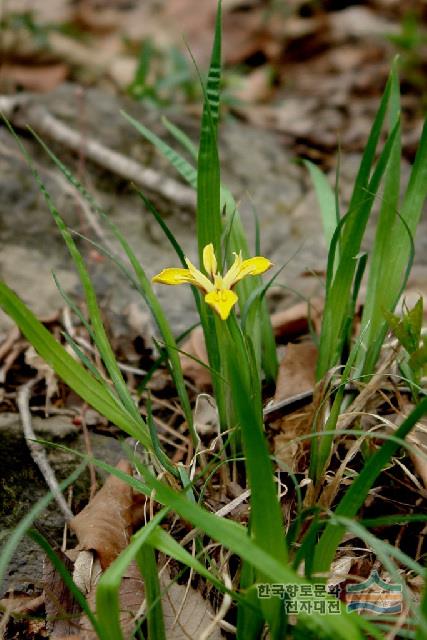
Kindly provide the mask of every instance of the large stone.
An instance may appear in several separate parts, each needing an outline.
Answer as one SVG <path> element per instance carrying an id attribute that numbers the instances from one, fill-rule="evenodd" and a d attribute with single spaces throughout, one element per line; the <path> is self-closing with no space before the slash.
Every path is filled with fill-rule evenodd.
<path id="1" fill-rule="evenodd" d="M 312 211 L 306 213 L 312 221 L 309 234 L 304 232 L 307 220 L 293 221 L 291 213 L 308 188 L 305 172 L 293 163 L 291 154 L 284 149 L 279 138 L 270 132 L 259 130 L 227 118 L 222 125 L 220 144 L 224 182 L 229 185 L 239 203 L 252 247 L 254 236 L 254 210 L 259 219 L 262 233 L 262 250 L 279 265 L 291 258 L 303 242 L 305 253 L 294 256 L 284 276 L 293 281 L 298 272 L 308 267 L 316 267 L 325 253 L 318 241 L 320 223 Z M 67 293 L 81 295 L 81 290 L 65 245 L 33 178 L 10 135 L 3 128 L 0 132 L 0 242 L 3 247 L 0 257 L 0 276 L 17 291 L 38 315 L 46 315 L 63 304 L 49 271 L 54 270 Z M 128 239 L 150 277 L 167 265 L 177 264 L 177 257 L 151 215 L 147 212 L 133 189 L 120 178 L 86 160 L 83 172 L 78 169 L 78 160 L 63 147 L 47 140 L 57 154 L 78 174 Z M 99 89 L 88 89 L 84 95 L 84 129 L 88 136 L 140 162 L 142 166 L 153 168 L 163 175 L 179 178 L 166 160 L 132 128 L 119 112 L 123 108 L 158 133 L 164 132 L 159 122 L 159 112 L 147 109 Z M 25 143 L 60 213 L 71 227 L 92 236 L 77 200 L 61 175 L 38 145 L 28 137 Z M 119 315 L 130 302 L 143 303 L 114 265 L 94 259 L 89 245 L 78 241 L 84 255 L 89 258 L 89 267 L 101 301 L 112 311 Z M 183 249 L 191 258 L 196 259 L 195 212 L 185 211 L 153 194 L 147 194 L 152 197 Z M 187 287 L 173 290 L 160 286 L 155 288 L 175 330 L 179 332 L 195 320 L 194 303 Z M 74 85 L 65 85 L 41 100 L 52 114 L 77 129 L 82 101 Z M 196 142 L 199 126 L 192 120 L 177 118 L 171 112 L 170 117 L 181 124 Z M 3 314 L 0 319 L 0 329 L 9 323 Z"/>
<path id="2" fill-rule="evenodd" d="M 0 544 L 3 545 L 18 523 L 28 512 L 35 503 L 48 492 L 45 481 L 33 461 L 24 438 L 19 415 L 12 413 L 0 413 L 0 454 L 2 462 L 0 469 Z M 38 438 L 67 446 L 68 450 L 45 446 L 50 464 L 58 480 L 64 480 L 78 465 L 81 459 L 72 453 L 73 449 L 86 453 L 84 439 L 78 427 L 73 424 L 70 419 L 62 416 L 53 416 L 48 418 L 34 417 L 32 423 L 35 433 Z M 19 545 L 9 565 L 7 574 L 1 589 L 11 588 L 21 591 L 30 592 L 41 587 L 43 554 L 35 543 L 26 536 Z M 114 466 L 123 455 L 120 441 L 106 435 L 89 433 L 94 456 Z M 37 521 L 48 538 L 54 540 L 57 544 L 61 544 L 64 525 L 63 517 L 54 500 Z M 73 505 L 79 509 L 85 504 L 90 477 L 86 469 L 73 486 Z M 106 473 L 100 473 L 99 476 L 101 483 Z"/>

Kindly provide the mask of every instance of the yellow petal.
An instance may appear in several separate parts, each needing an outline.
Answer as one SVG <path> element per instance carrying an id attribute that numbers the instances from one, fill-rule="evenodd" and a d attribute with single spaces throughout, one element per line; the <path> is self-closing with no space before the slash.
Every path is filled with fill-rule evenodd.
<path id="1" fill-rule="evenodd" d="M 188 269 L 178 268 L 166 268 L 158 274 L 152 278 L 153 282 L 169 285 L 177 285 L 187 283 L 196 284 L 195 280 L 193 276 Z"/>
<path id="2" fill-rule="evenodd" d="M 263 273 L 273 266 L 273 263 L 268 259 L 261 256 L 257 256 L 243 261 L 240 265 L 239 270 L 233 281 L 232 286 L 243 278 L 250 275 L 253 276 L 259 275 Z"/>
<path id="3" fill-rule="evenodd" d="M 223 278 L 223 286 L 226 288 L 230 288 L 235 282 L 240 270 L 242 262 L 241 252 L 238 254 L 234 252 L 235 258 L 234 262 Z"/>
<path id="4" fill-rule="evenodd" d="M 217 262 L 214 250 L 213 244 L 211 243 L 204 247 L 203 254 L 203 264 L 206 271 L 209 276 L 214 277 L 216 273 L 217 269 Z"/>
<path id="5" fill-rule="evenodd" d="M 213 308 L 223 320 L 227 319 L 230 313 L 232 308 L 238 300 L 238 296 L 232 291 L 227 289 L 221 290 L 215 290 L 208 293 L 205 297 L 205 302 Z"/>
<path id="6" fill-rule="evenodd" d="M 188 270 L 194 280 L 194 284 L 195 284 L 201 288 L 206 292 L 213 291 L 214 287 L 213 283 L 192 264 L 190 260 L 186 256 L 185 260 L 188 267 Z"/>

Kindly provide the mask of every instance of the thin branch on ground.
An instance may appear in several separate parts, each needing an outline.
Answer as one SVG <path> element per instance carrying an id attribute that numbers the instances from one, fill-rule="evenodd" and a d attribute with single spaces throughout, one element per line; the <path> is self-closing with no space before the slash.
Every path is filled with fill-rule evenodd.
<path id="1" fill-rule="evenodd" d="M 59 488 L 54 472 L 51 467 L 44 449 L 36 440 L 36 436 L 32 426 L 31 414 L 29 408 L 30 391 L 38 380 L 37 378 L 22 386 L 17 393 L 17 403 L 21 419 L 25 439 L 33 460 L 38 467 L 44 478 L 67 522 L 73 518 L 73 514 Z"/>
<path id="2" fill-rule="evenodd" d="M 195 195 L 192 189 L 171 178 L 166 178 L 161 174 L 150 168 L 146 168 L 134 160 L 130 159 L 118 152 L 110 149 L 95 139 L 87 137 L 83 138 L 81 134 L 53 115 L 43 106 L 36 103 L 36 97 L 29 94 L 15 96 L 0 96 L 0 111 L 16 128 L 25 128 L 29 126 L 37 131 L 40 136 L 48 138 L 79 154 L 84 141 L 86 158 L 115 174 L 135 184 L 145 190 L 155 193 L 176 204 L 191 210 L 195 208 Z"/>

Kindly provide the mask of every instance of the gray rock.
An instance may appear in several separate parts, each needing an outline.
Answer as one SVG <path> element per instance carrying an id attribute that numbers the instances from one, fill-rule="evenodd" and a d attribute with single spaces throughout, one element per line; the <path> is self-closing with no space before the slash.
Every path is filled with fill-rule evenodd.
<path id="1" fill-rule="evenodd" d="M 2 413 L 0 417 L 0 454 L 2 462 L 0 473 L 0 542 L 2 546 L 18 523 L 28 512 L 35 503 L 47 493 L 47 488 L 44 480 L 32 459 L 23 436 L 19 415 L 11 413 Z M 32 423 L 37 436 L 44 440 L 65 444 L 70 450 L 46 447 L 49 461 L 59 482 L 64 479 L 78 466 L 80 460 L 72 451 L 86 452 L 84 440 L 79 429 L 73 425 L 70 419 L 58 415 L 45 419 L 34 416 Z M 18 546 L 9 567 L 1 590 L 9 589 L 28 592 L 41 587 L 43 552 L 26 536 Z M 119 441 L 106 435 L 89 433 L 94 456 L 113 466 L 124 455 Z M 60 545 L 62 541 L 64 519 L 53 501 L 37 521 L 47 537 Z M 88 494 L 89 476 L 85 470 L 73 487 L 73 508 L 84 506 Z M 98 474 L 100 487 L 107 473 L 102 472 Z M 67 546 L 73 546 L 73 537 Z"/>
<path id="2" fill-rule="evenodd" d="M 54 270 L 67 293 L 79 296 L 82 292 L 68 253 L 45 203 L 28 169 L 16 149 L 16 144 L 5 130 L 0 130 L 0 245 L 0 276 L 17 291 L 38 315 L 47 315 L 63 304 L 49 271 Z M 223 179 L 241 203 L 240 210 L 253 247 L 254 233 L 253 209 L 257 214 L 261 223 L 263 251 L 279 265 L 291 257 L 301 242 L 302 233 L 296 233 L 291 218 L 291 212 L 306 190 L 305 172 L 293 163 L 293 159 L 273 133 L 255 129 L 228 118 L 221 128 L 221 155 L 223 159 Z M 150 214 L 146 212 L 139 198 L 122 180 L 86 160 L 83 180 L 130 242 L 148 275 L 152 276 L 166 266 L 177 264 L 177 257 Z M 90 137 L 168 176 L 178 177 L 163 157 L 141 138 L 120 114 L 120 109 L 124 108 L 158 133 L 165 134 L 160 126 L 158 113 L 145 108 L 142 114 L 140 105 L 98 89 L 90 89 L 85 92 L 85 129 Z M 72 193 L 59 173 L 36 143 L 29 139 L 25 143 L 60 213 L 71 227 L 88 234 L 86 222 Z M 130 302 L 143 303 L 115 267 L 106 261 L 99 263 L 89 258 L 89 265 L 93 280 L 101 300 L 113 313 L 120 314 Z M 197 253 L 194 214 L 150 194 L 186 253 L 195 260 Z M 170 289 L 159 286 L 156 290 L 176 332 L 180 332 L 195 320 L 194 304 L 191 294 L 186 287 L 175 288 L 172 296 Z M 78 109 L 81 102 L 73 85 L 65 85 L 41 99 L 54 115 L 76 127 Z M 64 149 L 47 140 L 57 154 L 72 170 L 77 171 L 77 159 Z M 196 141 L 199 127 L 192 121 L 181 119 L 180 123 Z M 319 254 L 317 238 L 304 237 L 307 254 Z M 289 268 L 293 279 L 302 265 L 306 268 L 308 261 L 294 258 Z M 89 255 L 90 247 L 78 240 L 85 257 Z M 4 315 L 0 314 L 0 330 L 9 324 Z"/>

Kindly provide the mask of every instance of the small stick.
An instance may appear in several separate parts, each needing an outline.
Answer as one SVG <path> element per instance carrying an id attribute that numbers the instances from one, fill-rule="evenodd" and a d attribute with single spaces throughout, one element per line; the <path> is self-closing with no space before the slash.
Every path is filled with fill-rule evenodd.
<path id="1" fill-rule="evenodd" d="M 166 199 L 183 207 L 194 211 L 196 201 L 194 191 L 188 187 L 171 178 L 166 178 L 161 174 L 150 168 L 146 168 L 137 162 L 116 151 L 110 149 L 93 138 L 88 137 L 84 140 L 83 136 L 68 125 L 54 116 L 43 106 L 35 103 L 35 98 L 30 94 L 22 94 L 18 96 L 0 96 L 0 113 L 4 114 L 16 127 L 23 128 L 29 126 L 35 129 L 42 136 L 47 137 L 77 153 L 81 151 L 83 139 L 85 144 L 85 154 L 86 158 L 115 174 L 149 191 L 157 193 Z"/>
<path id="2" fill-rule="evenodd" d="M 264 420 L 269 423 L 284 416 L 292 413 L 298 409 L 311 403 L 313 399 L 313 389 L 311 389 L 284 399 L 265 407 L 263 411 Z M 353 393 L 358 392 L 360 397 L 363 394 L 364 399 L 367 393 L 372 394 L 372 388 L 365 387 L 361 392 L 355 385 L 347 384 L 345 388 L 346 393 Z M 395 389 L 402 394 L 411 394 L 410 387 L 400 386 Z M 387 388 L 373 388 L 374 392 L 381 391 L 385 393 L 394 391 L 393 387 Z M 425 391 L 421 389 L 420 394 L 425 395 Z M 368 391 L 364 392 L 366 388 Z"/>
<path id="3" fill-rule="evenodd" d="M 36 436 L 33 429 L 29 404 L 30 390 L 38 380 L 37 378 L 22 386 L 17 393 L 17 403 L 20 414 L 25 439 L 33 460 L 40 470 L 59 507 L 63 514 L 67 523 L 73 518 L 73 514 L 60 490 L 54 473 L 49 463 L 44 449 L 36 440 Z"/>
<path id="4" fill-rule="evenodd" d="M 85 413 L 88 408 L 86 404 L 83 407 L 79 417 L 80 418 L 83 435 L 87 454 L 90 458 L 94 458 L 92 446 L 89 433 L 87 426 L 85 417 Z M 94 464 L 91 462 L 89 463 L 90 483 L 90 500 L 92 500 L 95 495 L 97 491 L 97 484 L 96 473 Z"/>

